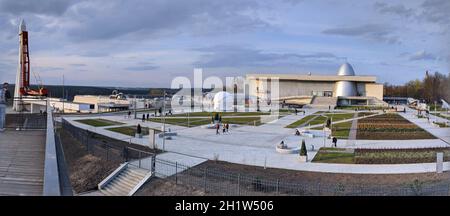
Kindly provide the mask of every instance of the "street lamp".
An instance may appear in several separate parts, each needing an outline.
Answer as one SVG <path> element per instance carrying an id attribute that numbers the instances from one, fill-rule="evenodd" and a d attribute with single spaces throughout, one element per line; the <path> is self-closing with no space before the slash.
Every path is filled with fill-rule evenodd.
<path id="1" fill-rule="evenodd" d="M 163 135 L 163 152 L 165 149 L 165 113 L 166 109 L 165 111 L 166 107 L 166 92 L 164 89 L 163 106 L 163 114 L 162 112 L 163 118 L 163 133 L 162 131 Z"/>
<path id="2" fill-rule="evenodd" d="M 434 101 L 434 106 L 435 104 L 434 109 L 435 107 L 435 114 L 434 112 L 435 118 L 435 122 L 437 122 L 437 101 Z"/>

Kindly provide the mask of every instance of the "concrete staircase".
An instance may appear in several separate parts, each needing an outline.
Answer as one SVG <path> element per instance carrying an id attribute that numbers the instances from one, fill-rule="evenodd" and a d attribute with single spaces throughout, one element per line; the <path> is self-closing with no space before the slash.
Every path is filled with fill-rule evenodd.
<path id="1" fill-rule="evenodd" d="M 145 169 L 139 168 L 128 163 L 124 163 L 117 169 L 106 178 L 98 185 L 99 191 L 108 196 L 132 196 L 151 176 L 151 172 Z"/>
<path id="2" fill-rule="evenodd" d="M 369 104 L 372 106 L 388 106 L 389 104 L 377 98 L 373 97 L 369 97 Z"/>
<path id="3" fill-rule="evenodd" d="M 315 96 L 312 100 L 311 104 L 305 106 L 305 107 L 310 108 L 324 108 L 328 109 L 329 106 L 331 106 L 332 110 L 337 104 L 337 97 L 331 97 Z"/>

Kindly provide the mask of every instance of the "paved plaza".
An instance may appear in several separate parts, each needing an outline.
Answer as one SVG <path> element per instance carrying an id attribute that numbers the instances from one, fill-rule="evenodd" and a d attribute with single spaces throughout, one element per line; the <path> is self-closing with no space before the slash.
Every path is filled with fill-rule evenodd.
<path id="1" fill-rule="evenodd" d="M 157 147 L 166 151 L 183 155 L 183 157 L 176 157 L 172 155 L 171 160 L 181 163 L 192 161 L 185 156 L 214 160 L 216 159 L 229 162 L 242 164 L 295 170 L 325 172 L 356 173 L 413 173 L 432 172 L 436 170 L 436 163 L 418 164 L 372 165 L 350 164 L 306 163 L 298 161 L 298 154 L 280 154 L 275 149 L 276 145 L 283 140 L 289 147 L 299 147 L 303 138 L 306 142 L 309 160 L 314 157 L 320 147 L 331 147 L 331 140 L 320 136 L 312 138 L 303 137 L 294 135 L 295 129 L 284 127 L 288 125 L 318 111 L 317 109 L 306 109 L 306 115 L 301 114 L 297 115 L 292 114 L 260 126 L 240 126 L 230 128 L 229 133 L 217 135 L 215 129 L 210 129 L 199 127 L 193 127 L 189 128 L 180 126 L 166 124 L 166 128 L 178 134 L 165 141 L 164 146 L 162 138 L 156 137 Z M 406 113 L 399 114 L 439 138 L 428 140 L 353 140 L 349 142 L 342 140 L 338 140 L 338 147 L 355 148 L 415 148 L 450 147 L 449 140 L 450 128 L 437 128 L 425 119 L 419 119 L 414 115 L 416 111 L 408 109 Z M 104 129 L 118 126 L 100 127 L 93 127 L 73 120 L 89 117 L 68 117 L 65 119 L 74 125 L 110 137 L 142 145 L 149 145 L 149 140 L 147 136 L 140 139 L 109 131 Z M 122 122 L 133 127 L 139 124 L 145 127 L 160 129 L 163 124 L 149 121 L 143 122 L 137 119 L 128 119 L 121 115 L 101 116 L 105 119 Z M 450 169 L 450 165 L 447 161 L 444 165 L 444 169 Z"/>

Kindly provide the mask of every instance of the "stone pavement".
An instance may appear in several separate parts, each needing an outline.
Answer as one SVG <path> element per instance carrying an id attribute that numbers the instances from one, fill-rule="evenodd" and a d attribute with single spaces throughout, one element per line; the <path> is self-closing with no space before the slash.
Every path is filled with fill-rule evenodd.
<path id="1" fill-rule="evenodd" d="M 297 154 L 281 154 L 275 151 L 276 145 L 283 140 L 289 147 L 296 147 L 300 145 L 302 138 L 306 141 L 309 159 L 313 158 L 319 148 L 324 146 L 331 147 L 331 140 L 323 137 L 307 138 L 293 135 L 295 130 L 284 127 L 316 111 L 311 109 L 304 115 L 290 115 L 260 126 L 242 126 L 231 128 L 228 134 L 215 135 L 215 130 L 198 127 L 189 128 L 172 125 L 168 127 L 179 134 L 166 141 L 164 146 L 161 138 L 156 138 L 157 147 L 172 153 L 178 153 L 171 156 L 171 161 L 176 159 L 181 163 L 188 163 L 195 158 L 200 158 L 213 160 L 217 159 L 234 163 L 267 167 L 297 170 L 323 172 L 358 173 L 410 173 L 433 172 L 436 167 L 436 163 L 424 164 L 382 165 L 357 165 L 341 164 L 307 163 L 299 162 Z M 338 147 L 361 148 L 407 148 L 430 147 L 440 147 L 449 146 L 442 140 L 437 139 L 433 140 L 358 140 L 350 144 L 343 140 L 338 140 Z M 102 128 L 96 128 L 72 121 L 76 118 L 67 118 L 68 121 L 78 127 L 90 130 L 116 139 L 129 140 L 134 143 L 148 146 L 148 137 L 139 139 L 109 131 Z M 122 116 L 102 116 L 106 119 L 124 122 L 130 125 L 140 124 L 147 127 L 159 128 L 163 124 L 152 122 L 141 122 L 140 120 L 126 119 Z M 440 132 L 433 132 L 441 136 L 436 136 L 445 138 L 445 131 Z M 447 162 L 445 168 L 447 171 L 450 167 Z M 422 127 L 426 126 L 423 122 L 419 122 Z M 427 130 L 435 130 L 431 128 Z"/>
<path id="2" fill-rule="evenodd" d="M 436 120 L 436 119 L 441 122 L 444 122 L 449 120 L 432 115 L 430 115 L 430 122 L 425 118 L 419 118 L 416 116 L 417 112 L 416 110 L 411 109 L 408 107 L 406 107 L 407 112 L 405 113 L 399 113 L 399 114 L 413 123 L 417 125 L 430 133 L 448 144 L 450 148 L 450 127 L 448 128 L 442 128 L 435 126 L 435 125 L 431 123 Z"/>
<path id="3" fill-rule="evenodd" d="M 42 130 L 38 131 L 25 131 L 5 130 L 4 132 L 0 132 L 0 195 L 12 195 L 16 196 L 20 195 L 33 196 L 41 196 L 43 192 L 44 162 L 45 158 L 45 142 L 46 132 Z"/>

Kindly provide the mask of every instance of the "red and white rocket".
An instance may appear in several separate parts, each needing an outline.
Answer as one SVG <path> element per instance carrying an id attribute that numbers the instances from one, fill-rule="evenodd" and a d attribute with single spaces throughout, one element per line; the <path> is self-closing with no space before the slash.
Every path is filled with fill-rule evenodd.
<path id="1" fill-rule="evenodd" d="M 19 111 L 22 109 L 19 104 L 20 99 L 25 96 L 47 96 L 48 92 L 45 88 L 41 87 L 37 90 L 30 89 L 30 62 L 29 58 L 28 37 L 28 33 L 26 29 L 25 21 L 22 20 L 19 27 L 19 53 L 18 68 L 16 77 L 14 97 L 15 97 L 13 107 L 14 110 Z"/>

